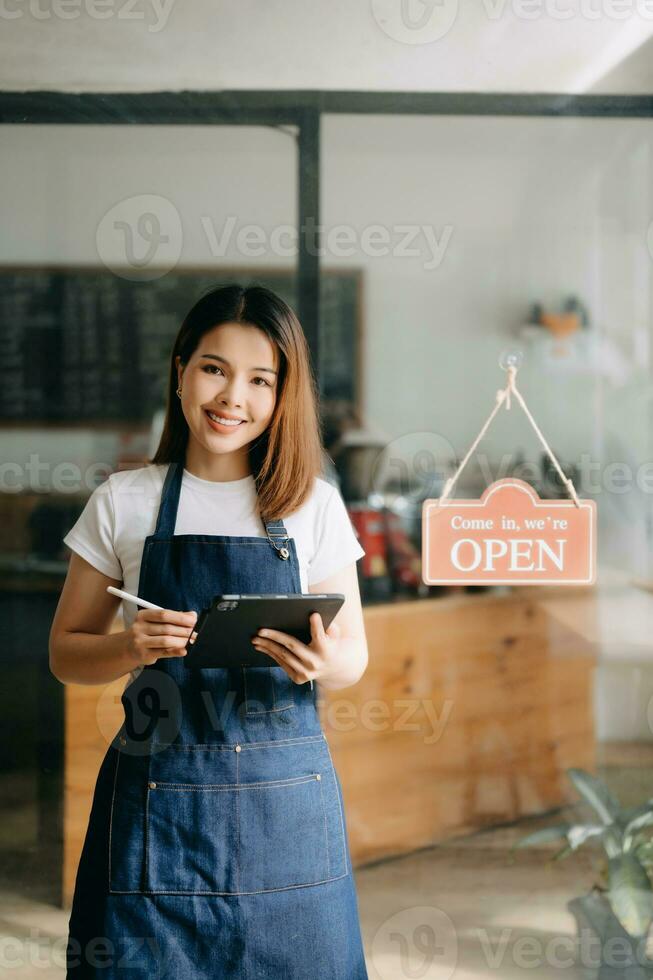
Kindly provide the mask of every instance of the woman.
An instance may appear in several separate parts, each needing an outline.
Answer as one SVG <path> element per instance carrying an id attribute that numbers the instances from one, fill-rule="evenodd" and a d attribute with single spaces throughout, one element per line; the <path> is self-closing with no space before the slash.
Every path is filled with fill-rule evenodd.
<path id="1" fill-rule="evenodd" d="M 105 683 L 130 674 L 122 699 L 125 718 L 100 767 L 71 910 L 67 955 L 68 977 L 169 977 L 173 980 L 243 978 L 367 979 L 340 785 L 318 717 L 315 680 L 330 691 L 355 684 L 367 666 L 367 650 L 355 564 L 363 554 L 338 490 L 320 477 L 322 457 L 314 383 L 304 334 L 292 310 L 269 289 L 234 285 L 210 291 L 187 313 L 172 350 L 166 420 L 158 450 L 147 467 L 115 473 L 93 492 L 79 520 L 64 539 L 73 554 L 49 639 L 51 670 L 62 683 Z M 198 613 L 218 593 L 344 592 L 345 603 L 326 632 L 318 613 L 311 617 L 311 643 L 306 645 L 279 631 L 264 631 L 254 642 L 277 666 L 187 670 L 182 659 Z M 119 600 L 105 590 L 111 583 L 164 608 L 159 610 L 124 608 L 125 631 L 108 635 Z"/>

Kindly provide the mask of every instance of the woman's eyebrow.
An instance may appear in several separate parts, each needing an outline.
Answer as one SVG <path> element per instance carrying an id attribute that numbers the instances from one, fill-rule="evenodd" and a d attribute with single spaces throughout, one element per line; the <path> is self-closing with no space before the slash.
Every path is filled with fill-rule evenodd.
<path id="1" fill-rule="evenodd" d="M 222 362 L 228 366 L 231 366 L 228 360 L 220 355 L 210 354 L 201 354 L 200 357 L 204 357 L 214 359 Z M 249 370 L 255 370 L 262 371 L 274 374 L 276 376 L 278 372 L 268 367 L 253 367 Z"/>

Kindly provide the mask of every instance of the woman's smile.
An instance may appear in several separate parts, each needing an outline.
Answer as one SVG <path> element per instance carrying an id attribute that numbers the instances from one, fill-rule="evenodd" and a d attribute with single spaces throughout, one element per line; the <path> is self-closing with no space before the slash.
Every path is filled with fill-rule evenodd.
<path id="1" fill-rule="evenodd" d="M 245 424 L 244 420 L 239 422 L 224 422 L 217 421 L 220 417 L 218 413 L 214 413 L 204 410 L 204 414 L 210 427 L 221 433 L 226 433 L 234 431 L 244 424 Z"/>

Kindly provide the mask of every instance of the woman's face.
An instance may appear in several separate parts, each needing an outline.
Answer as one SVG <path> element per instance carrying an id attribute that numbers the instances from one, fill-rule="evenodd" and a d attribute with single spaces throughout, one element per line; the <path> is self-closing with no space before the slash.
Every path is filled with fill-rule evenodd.
<path id="1" fill-rule="evenodd" d="M 221 324 L 203 335 L 195 351 L 184 369 L 177 356 L 178 382 L 182 389 L 181 406 L 192 437 L 210 453 L 244 455 L 248 444 L 264 432 L 271 420 L 276 405 L 279 364 L 278 349 L 259 327 L 229 322 Z M 221 424 L 210 417 L 209 412 L 214 416 L 235 417 L 243 421 L 233 425 Z"/>

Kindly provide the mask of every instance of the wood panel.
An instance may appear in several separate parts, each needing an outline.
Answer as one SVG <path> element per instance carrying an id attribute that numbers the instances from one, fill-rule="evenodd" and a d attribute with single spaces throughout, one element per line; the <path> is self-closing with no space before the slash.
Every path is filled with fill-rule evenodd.
<path id="1" fill-rule="evenodd" d="M 119 698 L 125 686 L 125 678 L 121 678 L 108 685 L 65 685 L 64 751 L 63 862 L 62 890 L 65 905 L 69 905 L 72 898 L 76 872 L 88 823 L 97 774 L 111 738 L 120 729 L 123 713 Z M 116 619 L 112 632 L 123 628 L 122 619 Z"/>
<path id="2" fill-rule="evenodd" d="M 572 796 L 564 771 L 571 766 L 595 769 L 592 679 L 595 651 L 589 642 L 541 605 L 533 592 L 530 597 L 516 592 L 503 596 L 479 595 L 375 607 L 364 611 L 371 663 L 360 683 L 348 689 L 324 694 L 320 716 L 342 784 L 353 861 L 361 863 L 427 846 L 441 839 L 556 807 Z"/>
<path id="3" fill-rule="evenodd" d="M 592 680 L 595 648 L 582 636 L 593 613 L 593 595 L 568 590 L 574 613 L 559 615 L 566 598 L 558 592 L 555 604 L 537 600 L 547 589 L 496 596 L 487 593 L 366 607 L 364 613 L 371 661 L 359 684 L 335 692 L 321 691 L 320 717 L 343 789 L 348 833 L 354 865 L 404 853 L 449 837 L 551 809 L 571 797 L 564 770 L 571 766 L 595 768 Z M 64 901 L 70 903 L 98 770 L 110 740 L 123 722 L 120 701 L 124 678 L 107 685 L 65 685 Z M 583 622 L 583 630 L 574 630 L 574 616 Z M 112 629 L 123 628 L 118 618 Z"/>

